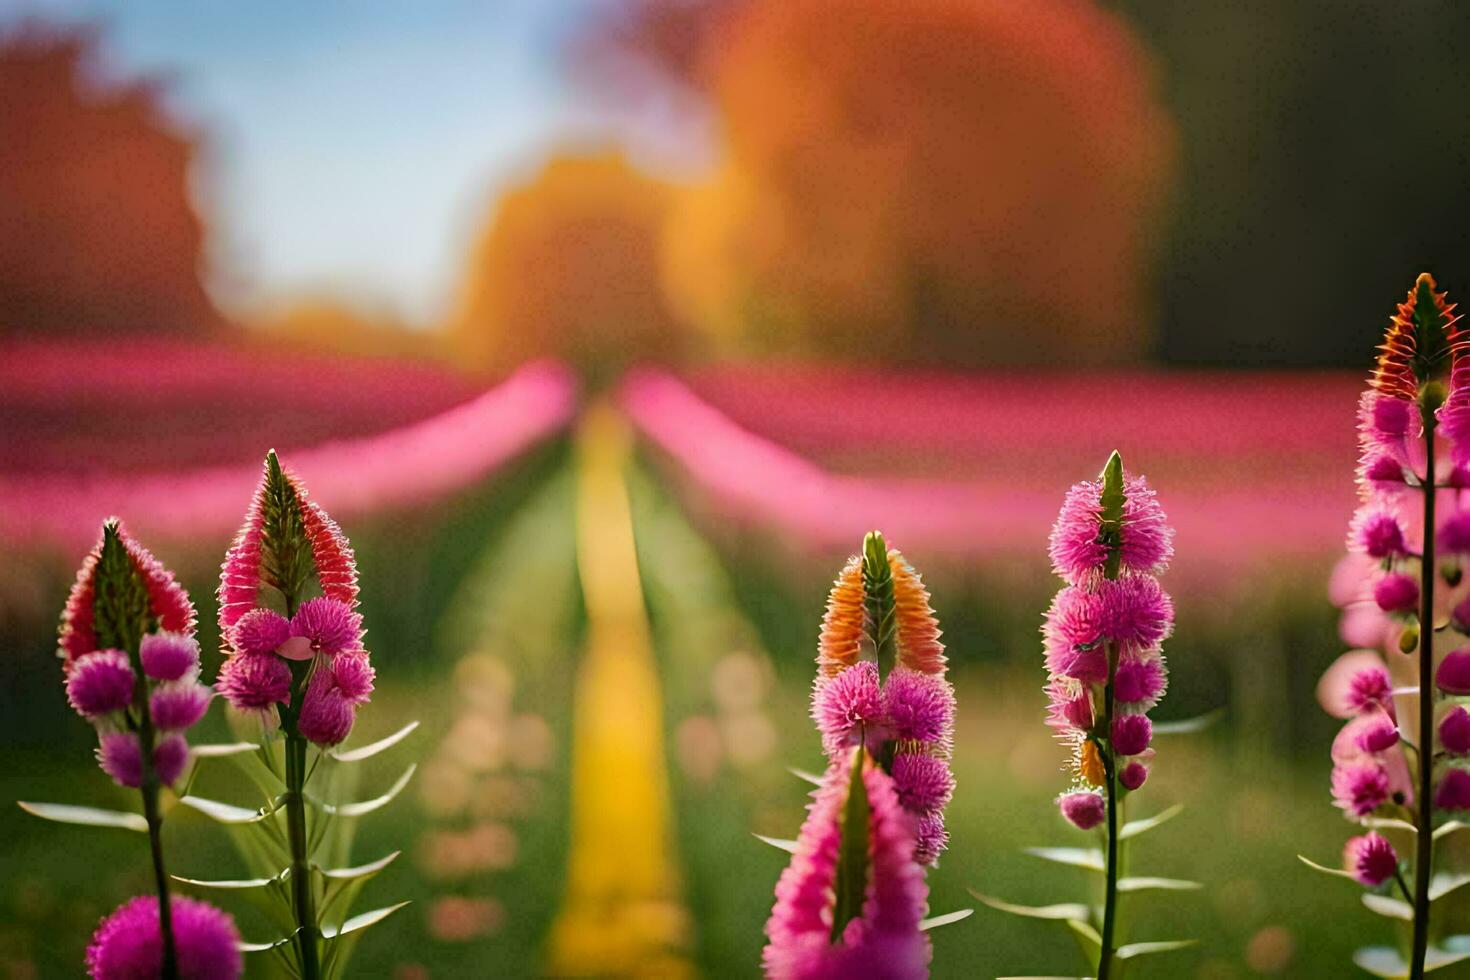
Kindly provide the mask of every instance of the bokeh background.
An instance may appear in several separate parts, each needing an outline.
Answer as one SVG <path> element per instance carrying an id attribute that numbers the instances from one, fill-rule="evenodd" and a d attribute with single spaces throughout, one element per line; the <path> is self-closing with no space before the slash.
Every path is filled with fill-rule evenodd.
<path id="1" fill-rule="evenodd" d="M 1178 527 L 1171 690 L 1159 718 L 1226 712 L 1208 733 L 1165 740 L 1138 812 L 1188 807 L 1138 847 L 1136 870 L 1207 882 L 1205 891 L 1131 900 L 1130 939 L 1199 938 L 1199 947 L 1138 965 L 1138 977 L 1342 976 L 1361 941 L 1392 942 L 1392 925 L 1359 906 L 1352 886 L 1314 877 L 1294 855 L 1332 862 L 1348 832 L 1326 789 L 1333 724 L 1313 697 L 1318 675 L 1344 648 L 1327 588 L 1353 504 L 1354 401 L 1387 315 L 1422 268 L 1458 298 L 1470 288 L 1470 7 L 1452 0 L 1209 3 L 1154 0 L 504 0 L 491 4 L 157 5 L 107 0 L 10 0 L 0 18 L 0 796 L 119 806 L 124 799 L 90 763 L 91 731 L 67 710 L 53 653 L 56 614 L 101 518 L 116 512 L 192 589 L 212 677 L 215 573 L 267 447 L 276 447 L 355 541 L 379 689 L 354 738 L 371 739 L 419 717 L 411 790 L 360 828 L 357 857 L 404 850 L 366 899 L 414 901 L 363 939 L 354 973 L 403 979 L 544 974 L 751 976 L 782 855 L 749 835 L 795 836 L 805 788 L 785 770 L 819 763 L 804 705 L 826 585 L 869 527 L 882 527 L 927 576 L 946 635 L 961 706 L 952 849 L 930 879 L 935 914 L 975 905 L 966 887 L 1035 904 L 1086 897 L 1086 877 L 1021 854 L 1021 846 L 1083 843 L 1050 806 L 1066 778 L 1044 725 L 1038 624 L 1051 590 L 1045 532 L 1067 485 L 1096 473 L 1111 448 L 1151 478 Z M 0 976 L 73 977 L 96 918 L 148 882 L 138 841 L 49 825 L 0 807 Z M 1064 929 L 984 910 L 935 934 L 935 976 L 1073 972 L 1080 966 Z M 167 829 L 178 873 L 221 878 L 241 869 L 221 830 L 180 811 Z M 643 754 L 599 756 L 599 725 L 642 734 Z"/>

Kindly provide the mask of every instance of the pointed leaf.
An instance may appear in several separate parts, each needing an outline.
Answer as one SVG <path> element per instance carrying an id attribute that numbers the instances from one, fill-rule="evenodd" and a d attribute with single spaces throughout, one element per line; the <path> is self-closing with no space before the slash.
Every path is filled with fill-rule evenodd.
<path id="1" fill-rule="evenodd" d="M 406 901 L 394 905 L 380 908 L 360 914 L 349 919 L 339 927 L 326 926 L 322 930 L 324 938 L 333 939 L 369 928 L 410 903 Z"/>
<path id="2" fill-rule="evenodd" d="M 207 815 L 219 823 L 235 825 L 256 823 L 271 815 L 276 810 L 272 808 L 250 809 L 191 795 L 180 798 L 178 802 Z"/>
<path id="3" fill-rule="evenodd" d="M 1372 829 L 1386 829 L 1399 830 L 1411 833 L 1417 833 L 1417 826 L 1407 821 L 1396 818 L 1384 818 L 1370 817 L 1363 821 L 1364 825 Z"/>
<path id="4" fill-rule="evenodd" d="M 1182 804 L 1177 804 L 1164 810 L 1152 817 L 1127 822 L 1119 832 L 1119 840 L 1125 840 L 1137 836 L 1165 823 L 1182 812 L 1184 808 Z"/>
<path id="5" fill-rule="evenodd" d="M 330 804 L 312 800 L 313 804 L 322 812 L 330 816 L 349 817 L 359 817 L 375 811 L 387 805 L 405 788 L 416 770 L 416 764 L 410 764 L 404 772 L 389 790 L 380 796 L 370 800 L 346 804 Z"/>
<path id="6" fill-rule="evenodd" d="M 793 840 L 776 838 L 758 834 L 753 834 L 754 837 L 765 843 L 788 853 L 795 853 L 797 845 L 797 841 Z"/>
<path id="7" fill-rule="evenodd" d="M 18 801 L 20 808 L 33 815 L 50 821 L 77 825 L 120 828 L 146 833 L 149 827 L 144 816 L 132 813 L 71 805 Z"/>
<path id="8" fill-rule="evenodd" d="M 1470 824 L 1465 823 L 1457 820 L 1450 820 L 1434 830 L 1432 835 L 1434 840 L 1437 841 L 1458 831 L 1470 828 Z"/>
<path id="9" fill-rule="evenodd" d="M 1361 897 L 1365 907 L 1380 915 L 1412 923 L 1414 915 L 1413 907 L 1404 901 L 1387 896 L 1370 893 L 1364 893 Z"/>
<path id="10" fill-rule="evenodd" d="M 1155 723 L 1152 728 L 1153 735 L 1168 735 L 1191 734 L 1206 730 L 1220 721 L 1225 716 L 1225 711 L 1222 707 L 1190 719 Z"/>
<path id="11" fill-rule="evenodd" d="M 354 880 L 374 875 L 393 862 L 402 852 L 395 851 L 375 861 L 354 867 L 339 869 L 317 869 L 324 877 L 334 880 Z"/>
<path id="12" fill-rule="evenodd" d="M 1097 849 L 1036 847 L 1024 849 L 1024 853 L 1052 862 L 1100 872 L 1106 871 L 1102 852 Z"/>
<path id="13" fill-rule="evenodd" d="M 173 880 L 196 887 L 211 889 L 236 890 L 244 890 L 267 887 L 275 883 L 278 879 L 268 878 L 238 879 L 230 880 L 208 880 L 194 879 L 176 875 L 169 875 Z M 282 870 L 282 878 L 288 874 L 288 870 Z"/>
<path id="14" fill-rule="evenodd" d="M 1425 968 L 1426 973 L 1446 967 L 1470 958 L 1470 951 L 1453 951 L 1431 948 L 1427 950 Z"/>
<path id="15" fill-rule="evenodd" d="M 963 920 L 971 916 L 974 912 L 974 908 L 966 908 L 949 913 L 924 919 L 919 924 L 920 931 L 927 931 Z"/>
<path id="16" fill-rule="evenodd" d="M 866 901 L 868 877 L 870 813 L 864 770 L 866 750 L 860 746 L 853 751 L 847 794 L 840 813 L 841 825 L 834 885 L 836 894 L 832 926 L 833 941 L 841 937 L 848 923 L 859 916 Z"/>
<path id="17" fill-rule="evenodd" d="M 793 767 L 788 767 L 787 771 L 794 776 L 817 787 L 823 786 L 823 777 L 817 775 L 805 770 Z"/>
<path id="18" fill-rule="evenodd" d="M 1067 924 L 1077 939 L 1083 951 L 1085 957 L 1090 961 L 1095 962 L 1100 958 L 1102 942 L 1097 930 L 1083 918 L 1068 920 Z"/>
<path id="19" fill-rule="evenodd" d="M 1015 904 L 980 893 L 972 889 L 967 889 L 976 900 L 991 908 L 1014 915 L 1031 918 L 1060 921 L 1072 919 L 1085 919 L 1088 914 L 1087 906 L 1080 903 L 1063 903 L 1052 905 L 1035 907 Z"/>
<path id="20" fill-rule="evenodd" d="M 1354 963 L 1362 969 L 1376 976 L 1393 980 L 1408 976 L 1408 966 L 1396 949 L 1388 947 L 1377 946 L 1358 949 L 1353 956 Z"/>
<path id="21" fill-rule="evenodd" d="M 1352 879 L 1353 877 L 1352 873 L 1344 869 L 1325 866 L 1317 863 L 1301 855 L 1298 855 L 1299 860 L 1309 867 L 1320 872 L 1330 875 Z"/>
<path id="22" fill-rule="evenodd" d="M 196 745 L 190 747 L 191 754 L 197 758 L 225 758 L 251 752 L 258 750 L 259 746 L 250 742 L 238 742 L 234 743 Z"/>
<path id="23" fill-rule="evenodd" d="M 1441 873 L 1435 875 L 1431 880 L 1428 894 L 1431 902 L 1435 901 L 1457 890 L 1470 882 L 1470 874 L 1460 873 L 1453 874 L 1447 873 Z"/>
<path id="24" fill-rule="evenodd" d="M 1197 944 L 1197 940 L 1141 942 L 1124 945 L 1115 951 L 1115 958 L 1122 960 L 1127 960 L 1146 955 L 1173 951 L 1190 947 Z"/>
<path id="25" fill-rule="evenodd" d="M 1185 891 L 1198 890 L 1204 887 L 1200 883 L 1186 880 L 1172 879 L 1157 877 L 1128 877 L 1118 880 L 1118 889 L 1122 892 L 1134 892 L 1152 890 Z"/>
<path id="26" fill-rule="evenodd" d="M 292 942 L 292 937 L 284 937 L 276 940 L 260 943 L 240 942 L 237 947 L 241 952 L 246 954 L 266 951 L 283 946 Z"/>
<path id="27" fill-rule="evenodd" d="M 328 751 L 327 755 L 340 762 L 348 763 L 360 761 L 374 756 L 392 747 L 412 733 L 419 726 L 420 722 L 416 720 L 411 722 L 398 731 L 384 738 L 362 747 L 343 751 L 339 747 Z"/>

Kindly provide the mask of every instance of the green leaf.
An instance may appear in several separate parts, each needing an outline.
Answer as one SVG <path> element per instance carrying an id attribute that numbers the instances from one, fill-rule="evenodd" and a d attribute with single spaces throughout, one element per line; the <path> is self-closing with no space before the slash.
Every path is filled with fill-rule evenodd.
<path id="1" fill-rule="evenodd" d="M 315 869 L 325 878 L 335 880 L 354 880 L 369 877 L 382 870 L 394 861 L 402 852 L 395 851 L 378 860 L 354 867 L 338 869 Z"/>
<path id="2" fill-rule="evenodd" d="M 1353 877 L 1352 873 L 1344 869 L 1325 866 L 1317 863 L 1301 855 L 1298 855 L 1299 860 L 1309 867 L 1320 872 L 1330 875 L 1352 879 Z"/>
<path id="3" fill-rule="evenodd" d="M 1447 873 L 1435 874 L 1431 879 L 1428 894 L 1430 902 L 1436 901 L 1470 883 L 1470 874 L 1460 873 L 1453 874 Z"/>
<path id="4" fill-rule="evenodd" d="M 1114 954 L 1117 959 L 1128 960 L 1142 956 L 1173 951 L 1190 947 L 1197 944 L 1198 940 L 1180 940 L 1174 941 L 1139 942 L 1125 945 L 1117 949 Z"/>
<path id="5" fill-rule="evenodd" d="M 919 924 L 920 931 L 928 931 L 934 929 L 966 919 L 974 913 L 974 908 L 966 908 L 949 913 L 924 919 Z"/>
<path id="6" fill-rule="evenodd" d="M 311 800 L 321 812 L 330 816 L 345 817 L 359 817 L 375 811 L 387 805 L 405 788 L 416 770 L 416 764 L 410 764 L 404 772 L 389 790 L 378 797 L 364 801 L 345 804 L 332 804 Z"/>
<path id="7" fill-rule="evenodd" d="M 224 758 L 256 751 L 259 746 L 250 742 L 237 742 L 235 743 L 195 745 L 190 747 L 191 754 L 197 758 Z"/>
<path id="8" fill-rule="evenodd" d="M 380 908 L 359 914 L 349 919 L 338 928 L 324 929 L 323 934 L 325 939 L 333 939 L 366 929 L 376 924 L 410 903 L 406 901 Z"/>
<path id="9" fill-rule="evenodd" d="M 98 649 L 119 649 L 128 652 L 137 670 L 137 657 L 142 637 L 154 630 L 156 623 L 146 585 L 121 539 L 119 521 L 110 517 L 104 524 L 102 546 L 94 574 L 93 627 Z"/>
<path id="10" fill-rule="evenodd" d="M 1164 810 L 1152 817 L 1127 822 L 1121 829 L 1119 833 L 1119 840 L 1125 840 L 1140 835 L 1165 823 L 1182 812 L 1184 808 L 1182 804 L 1177 804 Z"/>
<path id="11" fill-rule="evenodd" d="M 363 747 L 344 751 L 339 747 L 328 751 L 327 755 L 340 762 L 348 763 L 360 761 L 370 758 L 395 745 L 414 731 L 420 724 L 416 719 L 396 732 L 384 738 Z"/>
<path id="12" fill-rule="evenodd" d="M 1049 847 L 1024 848 L 1024 853 L 1055 863 L 1101 872 L 1105 871 L 1104 857 L 1101 851 L 1096 849 Z"/>
<path id="13" fill-rule="evenodd" d="M 374 876 L 394 861 L 401 852 L 395 852 L 367 864 L 349 868 L 337 869 L 313 868 L 323 878 L 322 898 L 317 910 L 319 923 L 324 929 L 330 925 L 341 921 L 345 917 L 363 886 Z"/>
<path id="14" fill-rule="evenodd" d="M 853 750 L 847 794 L 842 810 L 838 858 L 834 882 L 836 895 L 831 936 L 834 942 L 839 939 L 848 923 L 861 914 L 866 898 L 869 856 L 869 802 L 863 772 L 867 752 L 860 746 Z"/>
<path id="15" fill-rule="evenodd" d="M 257 809 L 244 808 L 192 795 L 180 798 L 178 802 L 210 817 L 219 823 L 236 825 L 256 823 L 275 813 L 275 806 Z"/>
<path id="16" fill-rule="evenodd" d="M 1425 972 L 1431 972 L 1458 963 L 1470 957 L 1470 951 L 1451 951 L 1442 949 L 1430 948 L 1426 954 Z"/>
<path id="17" fill-rule="evenodd" d="M 301 599 L 308 583 L 315 571 L 310 543 L 305 532 L 300 500 L 295 487 L 282 468 L 276 453 L 273 449 L 267 453 L 265 477 L 261 497 L 262 526 L 260 572 L 262 580 L 293 600 Z"/>
<path id="18" fill-rule="evenodd" d="M 1379 977 L 1395 979 L 1406 977 L 1408 973 L 1408 965 L 1397 951 L 1390 947 L 1375 946 L 1360 948 L 1353 954 L 1353 962 L 1365 971 Z"/>
<path id="19" fill-rule="evenodd" d="M 1102 945 L 1101 938 L 1096 929 L 1083 918 L 1067 920 L 1067 925 L 1077 939 L 1085 958 L 1092 963 L 1098 962 L 1100 958 Z"/>
<path id="20" fill-rule="evenodd" d="M 1434 830 L 1432 835 L 1434 840 L 1437 841 L 1445 837 L 1464 829 L 1470 828 L 1470 824 L 1455 820 L 1450 820 Z"/>
<path id="21" fill-rule="evenodd" d="M 247 954 L 268 951 L 283 946 L 292 942 L 292 937 L 284 937 L 276 940 L 259 943 L 241 942 L 236 946 L 241 952 Z"/>
<path id="22" fill-rule="evenodd" d="M 55 822 L 78 825 L 121 828 L 146 833 L 148 826 L 146 819 L 138 814 L 71 805 L 18 801 L 19 808 L 35 816 Z"/>
<path id="23" fill-rule="evenodd" d="M 1022 917 L 1060 921 L 1075 919 L 1085 919 L 1089 913 L 1086 905 L 1079 903 L 1063 903 L 1045 906 L 1028 906 L 1015 904 L 977 892 L 973 889 L 967 889 L 976 900 L 993 909 Z"/>
<path id="24" fill-rule="evenodd" d="M 795 853 L 797 845 L 797 841 L 793 840 L 776 838 L 758 834 L 752 834 L 755 838 L 765 843 L 788 853 Z"/>
<path id="25" fill-rule="evenodd" d="M 1414 915 L 1412 906 L 1401 900 L 1387 896 L 1370 893 L 1364 893 L 1361 897 L 1365 907 L 1379 915 L 1412 923 Z"/>
<path id="26" fill-rule="evenodd" d="M 1388 829 L 1404 831 L 1410 833 L 1417 833 L 1417 826 L 1407 821 L 1396 818 L 1390 818 L 1368 817 L 1363 822 L 1364 826 L 1379 830 Z"/>
<path id="27" fill-rule="evenodd" d="M 1170 735 L 1191 734 L 1203 731 L 1214 726 L 1225 716 L 1225 709 L 1220 708 L 1192 718 L 1183 720 L 1159 722 L 1153 725 L 1152 729 L 1153 735 Z"/>
<path id="28" fill-rule="evenodd" d="M 1117 886 L 1120 892 L 1134 892 L 1150 890 L 1185 891 L 1199 890 L 1203 887 L 1200 883 L 1192 881 L 1157 877 L 1126 877 L 1120 879 Z"/>
<path id="29" fill-rule="evenodd" d="M 266 887 L 276 883 L 278 879 L 272 878 L 239 879 L 227 880 L 208 880 L 194 879 L 176 875 L 170 875 L 173 880 L 196 887 L 210 889 L 233 890 L 246 890 Z M 289 873 L 286 869 L 281 872 L 282 879 Z"/>
<path id="30" fill-rule="evenodd" d="M 815 786 L 821 787 L 824 782 L 823 777 L 801 769 L 793 767 L 788 767 L 787 771 L 798 778 Z"/>
<path id="31" fill-rule="evenodd" d="M 881 532 L 874 529 L 865 536 L 863 544 L 862 575 L 864 590 L 865 627 L 872 643 L 879 669 L 884 675 L 897 661 L 897 625 L 893 578 L 887 555 L 887 544 Z"/>

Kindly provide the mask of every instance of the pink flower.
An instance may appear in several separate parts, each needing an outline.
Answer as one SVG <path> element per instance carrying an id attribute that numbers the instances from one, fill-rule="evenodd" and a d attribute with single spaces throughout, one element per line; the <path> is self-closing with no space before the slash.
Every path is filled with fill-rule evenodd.
<path id="1" fill-rule="evenodd" d="M 1453 755 L 1463 755 L 1470 754 L 1470 713 L 1462 706 L 1456 706 L 1449 711 L 1439 723 L 1438 732 L 1441 745 L 1444 750 Z"/>
<path id="2" fill-rule="evenodd" d="M 298 727 L 302 736 L 317 745 L 331 746 L 341 743 L 350 732 L 355 720 L 355 706 L 341 691 L 330 668 L 319 663 L 304 695 Z"/>
<path id="3" fill-rule="evenodd" d="M 1109 544 L 1102 539 L 1101 504 L 1102 480 L 1078 483 L 1068 492 L 1050 538 L 1049 551 L 1055 573 L 1073 585 L 1085 583 L 1100 573 L 1109 556 Z M 1172 554 L 1173 530 L 1168 525 L 1153 491 L 1142 477 L 1128 477 L 1124 479 L 1125 502 L 1120 532 L 1121 568 L 1127 571 L 1148 575 L 1161 574 Z"/>
<path id="4" fill-rule="evenodd" d="M 1125 704 L 1144 704 L 1150 707 L 1162 697 L 1166 687 L 1166 673 L 1161 657 L 1152 657 L 1145 659 L 1124 659 L 1118 664 L 1114 681 L 1114 696 L 1116 701 Z"/>
<path id="5" fill-rule="evenodd" d="M 100 735 L 98 748 L 96 752 L 100 768 L 120 786 L 137 789 L 142 783 L 142 757 L 140 745 L 136 735 L 128 732 L 108 732 Z"/>
<path id="6" fill-rule="evenodd" d="M 101 921 L 86 952 L 86 965 L 92 980 L 149 980 L 162 974 L 162 947 L 158 900 L 151 896 L 138 896 L 125 903 Z M 236 980 L 242 972 L 240 937 L 231 916 L 208 904 L 188 897 L 173 896 L 169 906 L 180 980 Z"/>
<path id="7" fill-rule="evenodd" d="M 221 667 L 215 688 L 235 708 L 247 711 L 260 711 L 276 704 L 290 705 L 292 679 L 291 670 L 285 662 L 271 654 L 249 653 L 237 653 L 227 658 Z"/>
<path id="8" fill-rule="evenodd" d="M 176 681 L 198 670 L 200 659 L 198 641 L 191 635 L 164 631 L 150 634 L 142 639 L 140 650 L 141 663 L 145 675 L 154 680 Z"/>
<path id="9" fill-rule="evenodd" d="M 1454 695 L 1470 695 L 1470 646 L 1454 650 L 1446 654 L 1435 673 L 1435 684 L 1444 693 Z"/>
<path id="10" fill-rule="evenodd" d="M 76 660 L 66 681 L 66 693 L 71 706 L 84 717 L 93 718 L 124 710 L 133 702 L 136 679 L 128 656 L 124 651 L 112 649 L 87 654 Z"/>
<path id="11" fill-rule="evenodd" d="M 1470 554 L 1470 509 L 1451 512 L 1439 527 L 1436 538 L 1440 552 L 1448 554 Z"/>
<path id="12" fill-rule="evenodd" d="M 303 603 L 292 618 L 290 625 L 291 636 L 307 639 L 313 652 L 330 655 L 352 648 L 359 647 L 363 636 L 362 619 L 347 603 L 328 598 L 317 598 Z"/>
<path id="13" fill-rule="evenodd" d="M 1360 509 L 1350 526 L 1349 539 L 1350 547 L 1376 559 L 1404 556 L 1408 550 L 1402 525 L 1394 514 L 1378 505 L 1370 504 Z"/>
<path id="14" fill-rule="evenodd" d="M 150 697 L 150 715 L 156 728 L 165 731 L 182 731 L 195 725 L 205 715 L 213 694 L 210 688 L 192 681 L 175 681 L 158 684 Z"/>
<path id="15" fill-rule="evenodd" d="M 291 638 L 291 623 L 273 609 L 257 608 L 244 613 L 230 629 L 228 635 L 234 651 L 238 654 L 272 654 Z"/>
<path id="16" fill-rule="evenodd" d="M 954 788 L 955 782 L 948 763 L 943 759 L 927 755 L 906 752 L 896 756 L 893 761 L 891 773 L 900 804 L 906 810 L 914 814 L 927 815 L 941 811 L 949 804 Z"/>
<path id="17" fill-rule="evenodd" d="M 857 743 L 860 738 L 859 732 L 865 725 L 876 729 L 882 727 L 883 707 L 880 693 L 877 665 L 870 661 L 861 661 L 831 677 L 818 676 L 812 695 L 811 714 L 822 737 L 825 751 L 830 755 Z"/>
<path id="18" fill-rule="evenodd" d="M 898 979 L 927 977 L 931 950 L 927 936 L 918 928 L 926 907 L 927 890 L 920 866 L 914 861 L 914 837 L 910 822 L 899 806 L 891 778 L 867 761 L 860 774 L 868 800 L 869 862 L 867 872 L 867 897 L 860 914 L 844 925 L 837 942 L 832 942 L 836 870 L 842 835 L 841 815 L 850 788 L 849 766 L 839 761 L 830 768 L 822 787 L 816 791 L 789 865 L 778 880 L 775 904 L 765 930 L 769 940 L 762 957 L 766 977 L 784 980 L 835 980 L 847 976 L 860 975 Z"/>
<path id="19" fill-rule="evenodd" d="M 1398 728 L 1391 717 L 1381 713 L 1370 717 L 1367 724 L 1357 736 L 1358 745 L 1364 753 L 1374 754 L 1388 750 L 1399 742 Z"/>
<path id="20" fill-rule="evenodd" d="M 1101 824 L 1105 817 L 1105 800 L 1101 794 L 1088 790 L 1075 790 L 1063 794 L 1056 799 L 1063 816 L 1076 827 L 1083 830 L 1089 830 Z"/>
<path id="21" fill-rule="evenodd" d="M 942 676 L 900 668 L 892 671 L 883 686 L 882 697 L 886 722 L 894 738 L 948 746 L 953 734 L 955 699 L 953 688 Z"/>
<path id="22" fill-rule="evenodd" d="M 1359 713 L 1377 709 L 1393 713 L 1392 683 L 1386 669 L 1375 666 L 1357 672 L 1351 677 L 1345 699 L 1347 705 L 1354 711 Z"/>
<path id="23" fill-rule="evenodd" d="M 1382 763 L 1366 758 L 1335 766 L 1332 775 L 1332 790 L 1336 804 L 1353 817 L 1360 818 L 1367 816 L 1389 799 L 1389 780 L 1387 771 Z"/>
<path id="24" fill-rule="evenodd" d="M 1142 786 L 1148 777 L 1148 767 L 1140 761 L 1131 761 L 1120 770 L 1119 781 L 1129 791 L 1136 790 Z"/>
<path id="25" fill-rule="evenodd" d="M 1173 620 L 1173 603 L 1154 578 L 1140 574 L 1101 583 L 1099 590 L 1101 601 L 1102 634 L 1125 650 L 1131 651 L 1152 648 L 1168 636 Z"/>
<path id="26" fill-rule="evenodd" d="M 1398 855 L 1390 842 L 1375 831 L 1365 835 L 1354 837 L 1347 841 L 1344 850 L 1344 864 L 1358 882 L 1368 887 L 1377 887 L 1392 878 L 1398 872 Z"/>
<path id="27" fill-rule="evenodd" d="M 374 688 L 375 672 L 370 663 L 368 653 L 363 650 L 347 650 L 332 658 L 331 667 L 336 686 L 345 698 L 356 706 L 368 702 Z"/>
<path id="28" fill-rule="evenodd" d="M 189 752 L 187 743 L 183 735 L 175 732 L 161 736 L 155 746 L 153 760 L 155 771 L 163 785 L 173 786 L 183 774 L 188 762 Z"/>
<path id="29" fill-rule="evenodd" d="M 1394 573 L 1383 576 L 1374 587 L 1373 595 L 1377 604 L 1384 612 L 1393 613 L 1413 612 L 1418 605 L 1420 593 L 1418 581 L 1412 576 L 1404 573 Z"/>
<path id="30" fill-rule="evenodd" d="M 1112 727 L 1112 740 L 1114 752 L 1122 756 L 1133 756 L 1142 753 L 1148 746 L 1151 739 L 1152 729 L 1151 723 L 1147 716 L 1142 714 L 1121 715 L 1114 719 Z"/>
<path id="31" fill-rule="evenodd" d="M 933 865 L 941 854 L 948 848 L 949 838 L 942 810 L 920 816 L 916 823 L 914 855 L 914 861 L 921 865 Z"/>
<path id="32" fill-rule="evenodd" d="M 196 624 L 195 612 L 187 594 L 171 573 L 144 548 L 134 540 L 116 519 L 109 519 L 98 542 L 84 560 L 68 598 L 61 622 L 58 653 L 68 671 L 76 659 L 98 649 L 94 603 L 96 599 L 98 566 L 108 537 L 114 537 L 125 551 L 131 570 L 148 595 L 149 612 L 158 629 L 192 635 Z"/>
<path id="33" fill-rule="evenodd" d="M 1470 810 L 1470 772 L 1460 768 L 1453 767 L 1446 770 L 1442 776 L 1434 797 L 1434 804 L 1437 809 L 1452 810 Z"/>

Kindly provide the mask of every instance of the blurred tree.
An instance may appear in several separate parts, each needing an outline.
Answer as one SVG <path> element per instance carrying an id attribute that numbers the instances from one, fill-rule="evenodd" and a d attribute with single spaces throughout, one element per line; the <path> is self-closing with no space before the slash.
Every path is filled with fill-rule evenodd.
<path id="1" fill-rule="evenodd" d="M 606 374 L 632 359 L 675 359 L 684 341 L 668 309 L 659 282 L 659 243 L 669 201 L 667 186 L 637 173 L 617 152 L 554 157 L 526 183 L 507 192 L 498 201 L 472 256 L 459 307 L 450 326 L 452 347 L 467 366 L 502 370 L 541 355 L 567 359 L 591 374 Z"/>
<path id="2" fill-rule="evenodd" d="M 1152 350 L 1149 273 L 1171 156 L 1171 124 L 1156 99 L 1148 58 L 1119 18 L 1081 0 L 753 0 L 628 3 L 593 46 L 596 64 L 620 83 L 612 91 L 682 89 L 704 92 L 718 113 L 723 159 L 710 180 L 680 197 L 667 232 L 666 282 L 676 309 L 729 342 L 785 352 L 858 354 L 959 364 L 1102 363 L 1134 360 Z"/>
<path id="3" fill-rule="evenodd" d="M 447 357 L 443 334 L 414 329 L 386 311 L 363 311 L 328 296 L 313 296 L 299 299 L 264 310 L 249 318 L 249 337 L 272 347 L 284 344 L 303 350 L 348 355 L 435 358 Z"/>
<path id="4" fill-rule="evenodd" d="M 103 82 L 89 74 L 96 56 L 95 32 L 84 28 L 53 29 L 29 23 L 0 36 L 0 114 L 5 135 L 0 141 L 0 335 L 31 333 L 197 332 L 217 327 L 221 320 L 200 283 L 203 229 L 189 196 L 188 179 L 195 144 L 164 113 L 153 82 Z"/>

